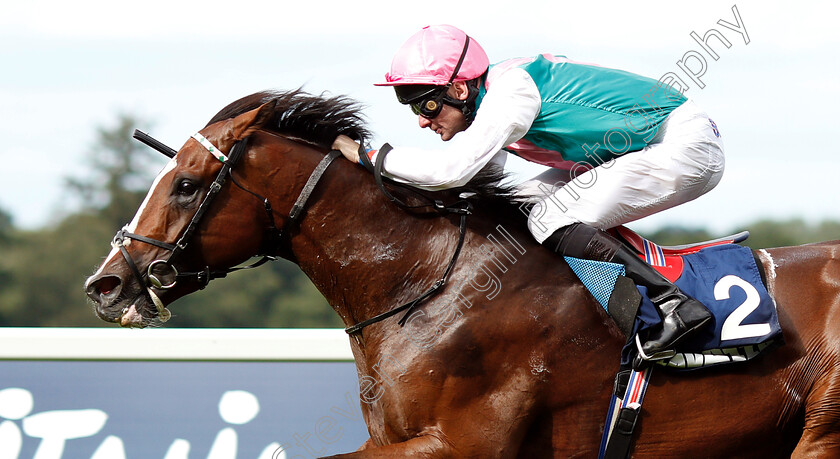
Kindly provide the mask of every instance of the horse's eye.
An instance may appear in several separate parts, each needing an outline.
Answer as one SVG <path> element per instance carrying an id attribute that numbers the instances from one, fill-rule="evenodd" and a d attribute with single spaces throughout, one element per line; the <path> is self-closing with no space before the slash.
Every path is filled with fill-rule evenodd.
<path id="1" fill-rule="evenodd" d="M 182 196 L 192 196 L 197 191 L 198 187 L 194 182 L 185 179 L 180 182 L 177 187 L 177 193 Z"/>

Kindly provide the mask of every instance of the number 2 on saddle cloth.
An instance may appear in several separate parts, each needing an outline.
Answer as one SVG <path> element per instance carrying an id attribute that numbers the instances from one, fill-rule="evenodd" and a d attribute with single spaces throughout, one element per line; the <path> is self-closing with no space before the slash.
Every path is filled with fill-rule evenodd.
<path id="1" fill-rule="evenodd" d="M 762 352 L 782 344 L 782 336 L 774 301 L 767 291 L 762 275 L 751 250 L 737 244 L 749 236 L 746 232 L 726 238 L 687 246 L 673 247 L 661 247 L 647 240 L 625 227 L 613 229 L 614 234 L 625 241 L 661 273 L 684 291 L 704 304 L 714 314 L 714 321 L 695 333 L 679 346 L 674 357 L 657 363 L 671 368 L 687 370 L 749 360 Z M 661 320 L 656 308 L 647 296 L 645 288 L 636 286 L 624 275 L 624 265 L 565 257 L 571 268 L 628 337 L 628 341 L 622 352 L 621 366 L 628 366 L 636 352 L 634 339 L 635 335 L 659 324 Z"/>

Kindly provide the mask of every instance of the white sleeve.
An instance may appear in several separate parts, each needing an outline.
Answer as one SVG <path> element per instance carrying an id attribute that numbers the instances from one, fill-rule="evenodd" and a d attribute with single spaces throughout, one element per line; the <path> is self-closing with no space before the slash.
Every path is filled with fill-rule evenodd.
<path id="1" fill-rule="evenodd" d="M 496 77 L 477 110 L 475 119 L 469 128 L 455 135 L 441 149 L 433 149 L 406 147 L 395 147 L 388 153 L 383 166 L 386 175 L 397 180 L 431 189 L 445 189 L 464 185 L 505 147 L 521 139 L 529 130 L 541 107 L 541 98 L 537 86 L 525 70 L 515 67 Z"/>

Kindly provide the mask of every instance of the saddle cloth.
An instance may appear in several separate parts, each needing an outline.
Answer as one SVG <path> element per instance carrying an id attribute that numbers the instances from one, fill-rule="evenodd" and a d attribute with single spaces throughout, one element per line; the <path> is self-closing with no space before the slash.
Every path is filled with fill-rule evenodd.
<path id="1" fill-rule="evenodd" d="M 747 232 L 725 238 L 687 246 L 673 247 L 658 246 L 624 227 L 613 230 L 652 265 L 684 291 L 704 304 L 714 315 L 713 323 L 696 332 L 681 344 L 675 357 L 657 363 L 667 367 L 686 370 L 749 360 L 783 342 L 774 300 L 770 296 L 762 280 L 761 273 L 750 249 L 733 243 L 746 240 Z M 624 265 L 565 257 L 572 269 L 608 313 L 610 302 L 617 293 L 616 285 L 624 273 Z M 645 287 L 637 286 L 642 299 L 632 329 L 622 353 L 622 365 L 629 364 L 636 351 L 634 338 L 636 334 L 659 325 L 661 321 L 657 309 L 647 296 Z"/>

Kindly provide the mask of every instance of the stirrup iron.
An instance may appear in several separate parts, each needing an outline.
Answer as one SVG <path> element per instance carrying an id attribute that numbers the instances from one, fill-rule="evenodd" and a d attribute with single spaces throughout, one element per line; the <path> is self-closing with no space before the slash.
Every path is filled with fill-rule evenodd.
<path id="1" fill-rule="evenodd" d="M 635 340 L 638 354 L 643 360 L 651 362 L 665 360 L 672 358 L 676 355 L 676 351 L 672 349 L 665 350 L 657 352 L 649 356 L 644 352 L 642 343 L 641 343 L 638 332 L 635 336 Z"/>

